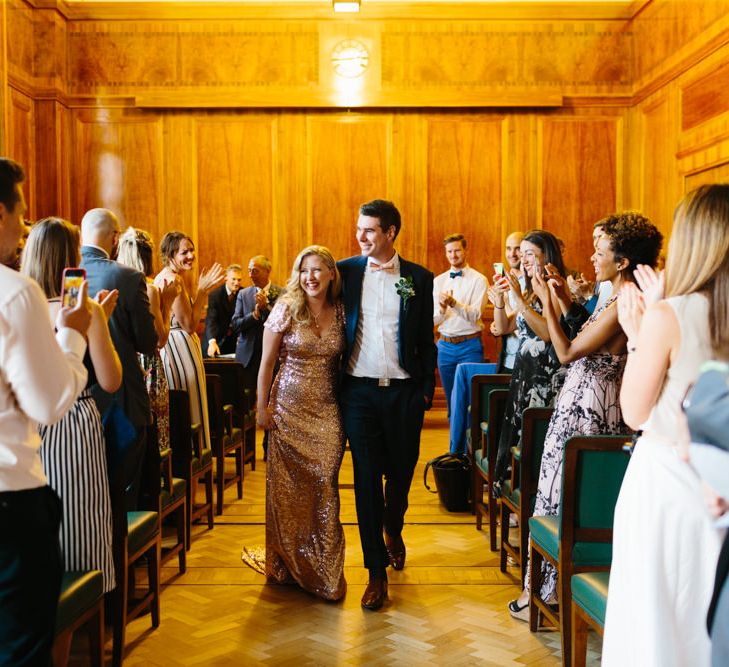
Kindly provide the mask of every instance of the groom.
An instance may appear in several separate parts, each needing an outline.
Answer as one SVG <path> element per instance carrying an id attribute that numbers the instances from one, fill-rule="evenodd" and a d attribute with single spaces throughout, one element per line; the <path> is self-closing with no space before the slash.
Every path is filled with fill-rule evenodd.
<path id="1" fill-rule="evenodd" d="M 433 275 L 423 267 L 400 258 L 393 247 L 401 225 L 400 213 L 390 201 L 374 200 L 360 206 L 356 235 L 362 255 L 339 261 L 338 266 L 342 279 L 346 326 L 346 347 L 341 398 L 345 429 L 353 457 L 356 506 L 365 567 L 369 570 L 369 582 L 362 599 L 362 607 L 372 610 L 379 609 L 387 597 L 387 565 L 399 571 L 404 567 L 406 553 L 402 533 L 410 485 L 419 454 L 420 435 L 425 410 L 430 409 L 435 383 L 436 349 L 433 339 Z"/>

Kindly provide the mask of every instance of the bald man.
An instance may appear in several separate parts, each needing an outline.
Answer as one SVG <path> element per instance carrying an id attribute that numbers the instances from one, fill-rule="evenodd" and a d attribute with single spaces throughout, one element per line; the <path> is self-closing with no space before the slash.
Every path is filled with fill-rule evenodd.
<path id="1" fill-rule="evenodd" d="M 89 210 L 84 216 L 81 225 L 81 265 L 86 271 L 89 295 L 94 296 L 101 290 L 118 290 L 119 296 L 116 307 L 109 319 L 110 333 L 123 367 L 123 380 L 120 389 L 114 394 L 106 393 L 97 384 L 91 385 L 91 392 L 103 417 L 115 402 L 137 431 L 137 440 L 131 451 L 126 453 L 122 473 L 124 488 L 131 488 L 128 495 L 129 509 L 138 509 L 142 460 L 147 443 L 147 432 L 152 422 L 152 414 L 143 371 L 136 353 L 152 355 L 156 352 L 158 340 L 148 298 L 145 277 L 141 272 L 113 261 L 120 229 L 119 221 L 113 212 L 102 208 Z M 159 468 L 157 468 L 157 494 L 159 491 Z M 111 466 L 115 465 L 112 451 Z"/>
<path id="2" fill-rule="evenodd" d="M 502 345 L 497 368 L 497 373 L 512 373 L 516 353 L 520 344 L 515 333 L 516 319 L 514 317 L 514 325 L 508 332 L 498 332 L 495 328 L 495 324 L 492 322 L 491 331 L 494 335 L 501 335 Z M 521 256 L 520 245 L 524 235 L 518 231 L 508 234 L 505 244 L 505 257 L 508 270 L 514 270 L 518 272 L 520 285 L 524 288 L 524 280 L 521 265 Z M 512 310 L 517 306 L 513 295 L 509 292 L 509 305 Z"/>

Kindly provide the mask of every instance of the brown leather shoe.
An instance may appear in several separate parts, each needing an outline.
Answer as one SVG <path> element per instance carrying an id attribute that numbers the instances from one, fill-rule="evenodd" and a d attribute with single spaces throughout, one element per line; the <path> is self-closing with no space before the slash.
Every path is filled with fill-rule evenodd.
<path id="1" fill-rule="evenodd" d="M 395 570 L 402 570 L 404 567 L 406 555 L 406 548 L 401 535 L 395 537 L 391 537 L 385 533 L 385 542 L 390 564 Z"/>
<path id="2" fill-rule="evenodd" d="M 387 587 L 388 589 L 388 583 L 386 578 L 370 578 L 369 582 L 363 595 L 361 602 L 363 608 L 374 611 L 380 609 L 383 605 L 384 601 L 388 598 Z"/>

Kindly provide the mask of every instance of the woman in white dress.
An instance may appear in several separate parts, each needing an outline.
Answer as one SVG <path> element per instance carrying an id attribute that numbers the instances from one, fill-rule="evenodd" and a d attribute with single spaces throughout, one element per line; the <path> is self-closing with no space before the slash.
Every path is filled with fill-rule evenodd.
<path id="1" fill-rule="evenodd" d="M 607 607 L 602 663 L 604 667 L 702 667 L 710 662 L 710 642 L 705 623 L 720 542 L 704 505 L 700 481 L 687 461 L 688 432 L 681 408 L 682 399 L 698 375 L 701 364 L 712 357 L 712 341 L 725 338 L 728 329 L 727 298 L 729 291 L 729 185 L 706 185 L 688 194 L 676 209 L 665 274 L 666 300 L 661 300 L 664 280 L 645 267 L 636 274 L 642 293 L 630 283 L 622 288 L 618 304 L 620 322 L 628 337 L 628 359 L 621 389 L 621 404 L 624 420 L 633 428 L 642 430 L 621 489 L 615 512 L 613 554 Z"/>
<path id="2" fill-rule="evenodd" d="M 187 390 L 193 423 L 201 423 L 203 428 L 205 448 L 210 448 L 210 437 L 205 374 L 201 346 L 196 330 L 206 307 L 209 293 L 225 281 L 225 274 L 221 265 L 216 262 L 210 269 L 201 271 L 196 287 L 192 279 L 195 256 L 195 248 L 191 239 L 183 232 L 174 231 L 164 234 L 160 246 L 164 267 L 154 280 L 155 286 L 161 291 L 170 283 L 179 282 L 181 290 L 173 302 L 168 340 L 161 353 L 166 379 L 170 389 Z"/>

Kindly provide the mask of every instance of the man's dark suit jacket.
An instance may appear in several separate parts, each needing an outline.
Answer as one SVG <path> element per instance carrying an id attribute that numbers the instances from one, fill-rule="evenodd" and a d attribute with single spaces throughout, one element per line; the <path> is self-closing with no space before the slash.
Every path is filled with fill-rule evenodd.
<path id="1" fill-rule="evenodd" d="M 252 364 L 256 367 L 260 364 L 262 352 L 263 325 L 270 311 L 263 311 L 259 320 L 252 315 L 255 309 L 256 286 L 250 286 L 239 291 L 237 297 L 231 324 L 233 330 L 238 337 L 235 350 L 235 359 L 247 368 Z M 282 288 L 272 284 L 270 290 L 280 293 Z"/>
<path id="2" fill-rule="evenodd" d="M 93 297 L 102 289 L 119 291 L 118 301 L 109 321 L 110 333 L 122 365 L 123 379 L 120 389 L 113 395 L 105 392 L 97 385 L 92 386 L 91 390 L 100 412 L 104 413 L 114 398 L 133 425 L 137 427 L 145 426 L 151 423 L 151 409 L 142 369 L 137 356 L 137 352 L 152 356 L 156 352 L 158 339 L 147 294 L 145 279 L 142 273 L 109 259 L 103 251 L 93 246 L 81 246 L 81 265 L 86 271 L 89 297 Z"/>
<path id="3" fill-rule="evenodd" d="M 433 335 L 433 274 L 420 265 L 405 260 L 400 257 L 400 274 L 402 278 L 412 277 L 415 294 L 406 301 L 401 298 L 398 334 L 398 353 L 400 366 L 414 379 L 422 382 L 424 395 L 431 405 L 435 387 L 435 373 L 437 352 Z M 346 327 L 346 348 L 343 368 L 347 368 L 348 360 L 353 351 L 360 312 L 363 276 L 367 266 L 367 258 L 363 256 L 355 256 L 336 263 L 342 277 Z"/>
<path id="4" fill-rule="evenodd" d="M 231 322 L 235 309 L 235 300 L 231 302 L 226 289 L 226 285 L 224 284 L 211 292 L 208 299 L 208 311 L 206 317 L 206 325 L 202 348 L 204 356 L 208 356 L 207 352 L 209 340 L 215 338 L 221 354 L 231 354 L 235 352 L 237 335 L 232 331 Z"/>

